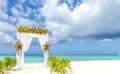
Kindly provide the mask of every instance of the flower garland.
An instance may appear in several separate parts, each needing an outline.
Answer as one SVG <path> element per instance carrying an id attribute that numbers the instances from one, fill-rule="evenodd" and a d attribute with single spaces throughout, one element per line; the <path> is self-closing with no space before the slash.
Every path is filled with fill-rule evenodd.
<path id="1" fill-rule="evenodd" d="M 23 45 L 20 41 L 19 39 L 15 42 L 14 47 L 15 47 L 17 52 L 21 50 L 23 46 Z"/>
<path id="2" fill-rule="evenodd" d="M 20 25 L 16 27 L 17 32 L 22 33 L 27 33 L 40 34 L 47 34 L 48 33 L 48 29 L 46 28 L 40 27 L 28 26 Z"/>

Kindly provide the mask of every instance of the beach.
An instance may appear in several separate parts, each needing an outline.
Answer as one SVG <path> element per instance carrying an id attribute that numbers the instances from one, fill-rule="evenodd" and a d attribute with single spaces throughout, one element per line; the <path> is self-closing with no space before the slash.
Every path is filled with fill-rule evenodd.
<path id="1" fill-rule="evenodd" d="M 52 73 L 49 71 L 56 71 L 51 74 L 60 74 L 60 73 L 73 74 L 120 74 L 120 0 L 14 0 L 0 0 L 0 15 L 1 13 L 0 20 L 0 74 L 50 74 Z"/>
<path id="2" fill-rule="evenodd" d="M 98 60 L 94 61 L 73 61 L 72 60 L 71 65 L 73 72 L 71 73 L 67 73 L 70 74 L 120 74 L 120 60 Z M 9 71 L 10 74 L 50 74 L 49 69 L 50 68 L 45 68 L 43 63 L 26 63 L 23 67 L 22 69 L 18 69 L 14 68 Z"/>

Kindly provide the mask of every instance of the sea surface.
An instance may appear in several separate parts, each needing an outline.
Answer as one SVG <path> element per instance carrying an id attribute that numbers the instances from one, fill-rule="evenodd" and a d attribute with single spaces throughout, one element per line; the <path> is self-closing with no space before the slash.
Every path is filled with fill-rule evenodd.
<path id="1" fill-rule="evenodd" d="M 72 61 L 87 61 L 100 60 L 120 60 L 120 55 L 90 55 L 92 54 L 88 55 L 82 55 L 74 54 L 64 55 L 60 55 L 56 54 L 58 55 L 54 55 L 60 57 L 61 58 L 70 59 Z M 43 54 L 28 54 L 30 55 L 25 54 L 25 62 L 43 62 L 44 61 L 44 57 Z M 0 55 L 0 59 L 2 59 L 6 56 L 16 57 L 16 55 Z M 51 56 L 53 55 L 48 55 Z"/>

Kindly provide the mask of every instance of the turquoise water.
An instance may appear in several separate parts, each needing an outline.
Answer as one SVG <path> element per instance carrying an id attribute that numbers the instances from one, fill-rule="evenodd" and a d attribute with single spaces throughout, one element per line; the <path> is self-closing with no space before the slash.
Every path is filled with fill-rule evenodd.
<path id="1" fill-rule="evenodd" d="M 69 59 L 73 61 L 87 61 L 90 60 L 88 61 L 97 60 L 120 60 L 120 55 L 55 55 L 61 58 L 65 58 Z M 44 60 L 44 56 L 42 55 L 25 55 L 25 62 L 43 62 Z M 2 59 L 6 56 L 10 56 L 15 57 L 15 55 L 0 55 L 0 59 Z M 51 56 L 51 55 L 50 54 L 50 56 Z"/>

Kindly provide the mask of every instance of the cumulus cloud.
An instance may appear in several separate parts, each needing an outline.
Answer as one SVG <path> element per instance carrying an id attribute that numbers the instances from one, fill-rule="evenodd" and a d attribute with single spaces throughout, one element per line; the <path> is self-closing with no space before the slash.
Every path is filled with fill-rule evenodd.
<path id="1" fill-rule="evenodd" d="M 12 25 L 6 22 L 4 22 L 0 21 L 0 32 L 11 32 L 15 31 L 15 26 Z M 9 27 L 9 28 L 8 29 L 8 27 Z"/>
<path id="2" fill-rule="evenodd" d="M 12 7 L 11 12 L 12 10 L 13 14 L 19 16 L 20 14 L 19 15 L 19 10 L 14 7 Z"/>
<path id="3" fill-rule="evenodd" d="M 103 39 L 100 41 L 107 42 L 111 42 L 113 40 L 111 39 Z"/>
<path id="4" fill-rule="evenodd" d="M 15 41 L 14 38 L 9 34 L 13 34 L 14 30 L 15 32 L 15 27 L 11 24 L 8 22 L 13 18 L 11 17 L 7 14 L 8 7 L 7 4 L 8 1 L 7 0 L 3 0 L 1 1 L 0 2 L 0 41 L 1 39 L 0 44 L 10 44 L 14 42 Z M 8 21 L 8 19 L 9 19 L 9 20 Z"/>
<path id="5" fill-rule="evenodd" d="M 26 0 L 15 1 L 12 6 L 10 3 L 11 2 L 7 0 L 3 0 L 1 1 L 0 2 L 0 15 L 1 13 L 0 20 L 0 40 L 2 40 L 2 43 L 0 43 L 1 45 L 3 42 L 3 44 L 12 43 L 16 37 L 16 33 L 15 28 L 16 26 L 22 24 L 26 25 L 30 25 L 39 26 L 41 22 L 37 20 L 38 21 L 37 23 L 35 18 L 41 17 L 41 15 L 37 16 L 37 14 L 41 13 L 36 10 L 38 10 L 37 8 L 41 8 L 37 5 L 40 4 L 41 4 L 38 0 L 34 1 L 33 0 L 34 4 L 31 6 L 28 5 L 33 1 L 31 0 L 32 1 L 27 1 L 30 3 L 26 3 L 26 4 L 25 6 L 24 3 Z M 31 8 L 32 7 L 37 7 L 35 8 L 37 9 Z M 9 8 L 8 6 L 9 4 Z M 23 4 L 24 6 L 23 8 Z"/>
<path id="6" fill-rule="evenodd" d="M 7 0 L 1 0 L 0 4 L 0 8 L 8 7 L 7 6 Z"/>
<path id="7" fill-rule="evenodd" d="M 29 0 L 30 4 L 35 5 L 33 6 L 39 5 L 43 5 L 45 1 L 46 0 L 36 0 L 32 1 L 34 0 Z"/>
<path id="8" fill-rule="evenodd" d="M 105 1 L 99 0 L 82 0 L 82 3 L 74 8 L 73 11 L 71 11 L 66 3 L 61 3 L 63 4 L 58 5 L 58 0 L 51 1 L 47 0 L 42 10 L 43 15 L 46 17 L 46 25 L 49 29 L 51 33 L 51 40 L 56 41 L 69 41 L 70 38 L 70 40 L 92 38 L 97 39 L 116 38 L 120 37 L 119 33 L 120 33 L 120 14 L 120 1 L 118 0 L 103 0 Z M 71 1 L 70 3 L 72 3 Z"/>
<path id="9" fill-rule="evenodd" d="M 0 44 L 11 44 L 12 43 L 13 44 L 15 40 L 12 36 L 12 35 L 9 34 L 13 34 L 15 31 L 15 27 L 10 24 L 6 22 L 1 22 L 0 20 L 0 41 L 1 39 Z"/>
<path id="10" fill-rule="evenodd" d="M 3 19 L 9 18 L 7 17 L 9 16 L 5 13 L 7 8 L 7 0 L 1 0 L 0 5 L 0 11 L 1 17 L 0 15 L 0 20 Z"/>
<path id="11" fill-rule="evenodd" d="M 27 0 L 19 0 L 23 3 Z"/>
<path id="12" fill-rule="evenodd" d="M 1 13 L 0 20 L 3 19 L 7 19 L 8 18 L 8 14 L 6 14 L 1 8 L 0 11 L 0 15 Z"/>
<path id="13" fill-rule="evenodd" d="M 31 25 L 38 26 L 39 25 L 36 21 L 28 19 L 21 17 L 19 17 L 18 21 L 18 25 L 22 24 L 27 25 Z"/>
<path id="14" fill-rule="evenodd" d="M 13 44 L 15 41 L 16 40 L 12 37 L 11 37 L 8 35 L 4 33 L 0 32 L 0 41 L 1 39 L 0 44 Z"/>
<path id="15" fill-rule="evenodd" d="M 14 30 L 15 30 L 15 26 L 21 24 L 39 26 L 41 26 L 41 24 L 45 24 L 45 26 L 49 29 L 50 37 L 50 41 L 52 41 L 54 43 L 62 41 L 66 41 L 81 40 L 81 41 L 85 39 L 99 39 L 104 41 L 108 41 L 105 39 L 119 38 L 120 36 L 120 13 L 120 1 L 118 0 L 103 0 L 105 1 L 97 0 L 82 0 L 81 2 L 76 3 L 74 2 L 79 0 L 63 0 L 66 1 L 59 4 L 59 0 L 51 0 L 53 1 L 47 0 L 34 0 L 36 1 L 29 0 L 27 4 L 25 4 L 26 2 L 26 0 L 21 0 L 17 2 L 15 2 L 12 6 L 8 7 L 9 1 L 7 0 L 2 0 L 0 3 L 0 15 L 1 13 L 0 20 L 0 32 L 5 35 L 7 35 L 11 37 L 7 32 L 11 32 L 15 33 Z M 44 18 L 41 17 L 45 17 L 45 22 L 43 22 Z M 9 28 L 5 28 L 9 26 Z"/>
<path id="16" fill-rule="evenodd" d="M 38 4 L 42 4 L 37 0 L 34 1 L 30 0 L 27 2 L 30 4 L 32 4 L 31 7 L 27 5 L 26 4 L 23 8 L 23 3 L 24 2 L 26 1 L 24 0 L 23 1 L 22 3 L 20 3 L 20 2 L 15 4 L 15 6 L 11 7 L 11 10 L 13 17 L 12 16 L 13 19 L 10 19 L 14 21 L 14 19 L 17 24 L 18 26 L 19 24 L 30 25 L 39 26 L 40 25 L 40 21 L 38 21 L 39 19 L 37 18 L 41 18 L 40 12 L 37 10 L 41 7 L 38 6 Z M 37 8 L 35 10 L 34 6 L 35 7 Z M 33 8 L 31 8 L 32 6 Z"/>

